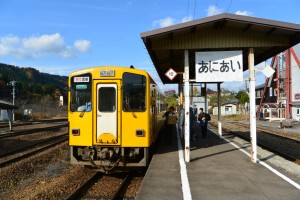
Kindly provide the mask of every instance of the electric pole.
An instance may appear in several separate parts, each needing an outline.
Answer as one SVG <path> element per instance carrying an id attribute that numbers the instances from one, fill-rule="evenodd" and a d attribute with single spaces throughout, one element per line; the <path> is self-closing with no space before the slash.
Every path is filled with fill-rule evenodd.
<path id="1" fill-rule="evenodd" d="M 11 81 L 6 85 L 9 85 L 13 87 L 13 91 L 12 96 L 13 94 L 13 107 L 15 105 L 15 86 L 17 81 Z M 13 117 L 13 121 L 15 121 L 15 115 L 14 108 L 13 108 L 12 113 Z"/>

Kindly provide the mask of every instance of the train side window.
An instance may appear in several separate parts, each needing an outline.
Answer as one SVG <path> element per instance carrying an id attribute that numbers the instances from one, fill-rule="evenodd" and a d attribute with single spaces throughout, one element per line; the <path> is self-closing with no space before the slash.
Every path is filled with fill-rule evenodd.
<path id="1" fill-rule="evenodd" d="M 129 73 L 124 73 L 123 76 L 123 111 L 128 112 L 144 112 L 146 109 L 146 77 L 142 75 L 135 74 Z"/>
<path id="2" fill-rule="evenodd" d="M 80 112 L 87 111 L 87 112 L 91 111 L 92 107 L 91 106 L 91 74 L 87 73 L 89 74 L 85 74 L 77 76 L 71 77 L 71 85 L 70 96 L 71 94 L 70 103 L 70 109 L 72 112 L 76 112 L 76 111 Z"/>

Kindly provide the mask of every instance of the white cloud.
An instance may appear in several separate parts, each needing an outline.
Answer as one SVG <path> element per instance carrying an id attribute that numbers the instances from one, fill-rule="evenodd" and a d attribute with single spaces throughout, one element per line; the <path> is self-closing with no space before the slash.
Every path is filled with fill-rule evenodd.
<path id="1" fill-rule="evenodd" d="M 80 52 L 85 53 L 89 51 L 90 49 L 90 41 L 86 40 L 78 40 L 74 42 L 74 47 Z"/>
<path id="2" fill-rule="evenodd" d="M 152 25 L 154 28 L 157 27 L 161 28 L 169 26 L 174 25 L 176 21 L 175 19 L 170 17 L 166 17 L 166 18 L 158 20 L 155 20 L 152 24 Z"/>
<path id="3" fill-rule="evenodd" d="M 252 13 L 248 11 L 239 11 L 239 10 L 234 13 L 238 15 L 251 16 L 252 14 Z"/>
<path id="4" fill-rule="evenodd" d="M 26 38 L 20 38 L 17 36 L 9 35 L 4 37 L 0 37 L 0 57 L 8 56 L 20 59 L 36 59 L 45 56 L 53 55 L 65 58 L 70 58 L 75 57 L 77 53 L 87 53 L 90 49 L 90 41 L 86 40 L 78 40 L 74 42 L 74 46 L 70 46 L 66 45 L 64 39 L 59 33 L 56 33 L 51 35 L 33 36 Z"/>
<path id="5" fill-rule="evenodd" d="M 152 25 L 154 29 L 155 28 L 161 28 L 170 26 L 175 24 L 179 22 L 178 21 L 180 21 L 180 23 L 182 23 L 187 22 L 192 20 L 194 18 L 191 16 L 186 16 L 180 20 L 177 20 L 173 18 L 169 17 L 166 17 L 166 18 L 153 21 Z"/>
<path id="6" fill-rule="evenodd" d="M 11 51 L 17 47 L 18 47 L 18 42 L 19 44 L 20 40 L 18 37 L 14 36 L 10 36 L 12 35 L 0 38 L 0 57 L 2 57 L 8 55 Z"/>
<path id="7" fill-rule="evenodd" d="M 188 22 L 188 21 L 192 21 L 193 19 L 193 17 L 191 16 L 187 16 L 183 18 L 182 17 L 181 23 Z"/>
<path id="8" fill-rule="evenodd" d="M 211 16 L 215 15 L 220 14 L 223 12 L 223 9 L 219 9 L 215 6 L 214 5 L 210 5 L 207 10 L 207 16 Z"/>
<path id="9" fill-rule="evenodd" d="M 53 53 L 59 51 L 60 51 L 65 48 L 64 40 L 63 39 L 60 34 L 56 33 L 57 34 L 49 35 L 43 35 L 39 37 L 35 37 L 35 36 L 28 38 L 24 38 L 23 41 L 23 46 L 24 48 L 32 51 L 49 53 Z"/>

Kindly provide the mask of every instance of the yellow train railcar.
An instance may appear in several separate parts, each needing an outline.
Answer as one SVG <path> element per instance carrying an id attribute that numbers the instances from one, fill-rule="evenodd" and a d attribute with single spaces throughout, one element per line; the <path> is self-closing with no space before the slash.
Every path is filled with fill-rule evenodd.
<path id="1" fill-rule="evenodd" d="M 71 163 L 90 166 L 107 171 L 111 170 L 116 167 L 129 168 L 146 166 L 150 163 L 151 150 L 158 136 L 158 133 L 164 122 L 158 118 L 157 111 L 158 93 L 157 86 L 146 71 L 130 68 L 107 66 L 81 70 L 72 73 L 69 78 L 69 96 L 68 100 L 69 106 L 68 112 L 69 124 L 69 142 L 71 154 Z"/>

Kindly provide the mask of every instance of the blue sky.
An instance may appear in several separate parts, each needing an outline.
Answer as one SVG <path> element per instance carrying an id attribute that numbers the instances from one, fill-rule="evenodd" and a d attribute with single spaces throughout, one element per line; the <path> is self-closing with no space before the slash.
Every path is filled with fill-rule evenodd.
<path id="1" fill-rule="evenodd" d="M 226 12 L 293 23 L 300 24 L 299 10 L 300 4 L 299 0 L 195 0 L 67 0 L 0 0 L 0 63 L 10 64 L 22 67 L 33 67 L 42 72 L 68 76 L 73 71 L 84 68 L 107 65 L 128 66 L 133 65 L 137 68 L 147 70 L 160 86 L 162 90 L 177 89 L 176 85 L 162 85 L 140 36 L 140 33 L 155 29 Z M 244 87 L 244 82 L 222 83 L 222 87 L 231 90 L 238 90 Z M 261 73 L 257 73 L 257 84 L 262 84 L 264 79 Z"/>

